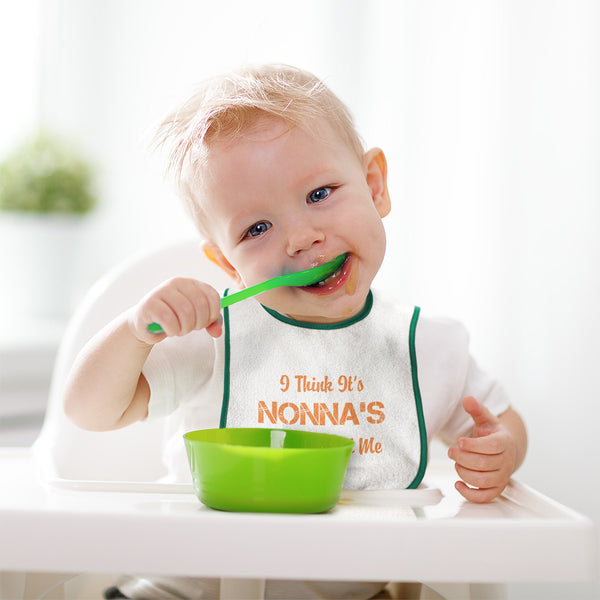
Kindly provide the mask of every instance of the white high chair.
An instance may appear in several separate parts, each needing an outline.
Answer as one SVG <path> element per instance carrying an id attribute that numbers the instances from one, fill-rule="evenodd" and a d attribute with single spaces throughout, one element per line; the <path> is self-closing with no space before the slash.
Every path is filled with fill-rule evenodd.
<path id="1" fill-rule="evenodd" d="M 272 564 L 282 555 L 282 570 L 262 574 L 262 557 L 249 554 L 237 559 L 236 569 L 205 552 L 204 557 L 222 577 L 221 596 L 230 599 L 262 598 L 265 582 L 252 577 L 308 578 L 339 578 L 355 576 L 350 543 L 357 526 L 362 544 L 372 544 L 373 565 L 364 570 L 364 578 L 387 579 L 390 572 L 424 581 L 434 577 L 455 583 L 424 586 L 415 592 L 422 599 L 502 598 L 504 587 L 493 583 L 509 579 L 528 581 L 529 573 L 557 574 L 543 565 L 520 567 L 553 538 L 564 546 L 560 560 L 569 564 L 560 576 L 567 581 L 587 576 L 587 565 L 581 566 L 581 557 L 594 562 L 593 528 L 588 520 L 514 482 L 500 502 L 483 507 L 465 504 L 452 489 L 453 472 L 447 465 L 427 467 L 446 497 L 430 502 L 435 506 L 414 509 L 401 493 L 419 493 L 417 489 L 380 494 L 347 493 L 335 514 L 314 517 L 242 515 L 203 510 L 195 498 L 179 495 L 182 501 L 155 495 L 174 512 L 166 525 L 159 504 L 146 493 L 130 494 L 122 492 L 145 492 L 163 475 L 161 452 L 163 424 L 159 421 L 139 423 L 118 431 L 97 433 L 80 430 L 65 417 L 62 408 L 62 393 L 68 371 L 80 349 L 97 330 L 159 283 L 172 276 L 190 276 L 211 282 L 218 290 L 231 284 L 226 274 L 204 257 L 199 241 L 184 241 L 135 257 L 111 271 L 92 288 L 70 322 L 58 352 L 44 425 L 31 454 L 0 452 L 0 480 L 17 491 L 4 502 L 0 497 L 0 518 L 5 512 L 4 526 L 11 523 L 11 515 L 21 515 L 19 501 L 37 495 L 26 508 L 38 519 L 38 526 L 59 516 L 78 517 L 81 502 L 107 527 L 112 526 L 105 517 L 144 517 L 149 528 L 155 523 L 164 538 L 174 536 L 163 545 L 166 550 L 161 568 L 172 568 L 175 575 L 195 573 L 196 563 L 181 567 L 168 550 L 191 531 L 190 535 L 218 536 L 225 547 L 243 545 L 245 537 L 237 531 L 242 525 L 247 537 L 263 539 Z M 0 599 L 33 598 L 68 598 L 83 600 L 85 585 L 64 585 L 57 597 L 53 588 L 69 576 L 1 572 L 35 564 L 46 569 L 47 563 L 39 558 L 13 561 L 7 543 L 0 546 Z M 346 556 L 344 568 L 318 557 L 285 558 L 287 549 L 279 546 L 282 530 L 303 541 L 307 549 L 318 536 L 324 551 Z M 458 583 L 471 580 L 472 570 L 452 564 L 452 547 L 463 546 L 464 536 L 470 541 L 483 539 L 498 554 L 481 563 L 481 552 L 475 547 L 468 561 L 478 562 L 478 584 Z M 439 563 L 435 570 L 423 570 L 416 553 L 406 549 L 421 545 L 433 549 L 424 555 Z M 95 576 L 96 594 L 115 579 Z M 47 515 L 46 504 L 55 502 L 58 508 Z M 435 559 L 436 545 L 448 547 Z M 122 564 L 115 559 L 105 561 L 117 569 Z M 27 518 L 16 529 L 18 533 L 26 530 Z M 38 478 L 28 472 L 32 462 L 37 470 Z M 79 497 L 74 490 L 93 491 Z M 112 549 L 100 546 L 99 551 L 109 553 Z M 97 494 L 98 489 L 117 493 Z M 49 560 L 47 571 L 56 571 Z M 394 597 L 406 597 L 401 589 Z"/>
<path id="2" fill-rule="evenodd" d="M 107 432 L 90 432 L 79 429 L 65 416 L 62 406 L 63 388 L 69 371 L 79 351 L 97 331 L 163 281 L 176 276 L 192 277 L 211 282 L 218 290 L 226 287 L 232 283 L 224 272 L 205 257 L 198 240 L 187 240 L 137 255 L 112 269 L 92 287 L 69 322 L 58 352 L 52 379 L 46 415 L 41 432 L 34 445 L 35 454 L 43 468 L 45 477 L 58 483 L 76 481 L 133 482 L 152 482 L 164 475 L 161 459 L 163 422 L 159 420 L 138 423 L 124 429 Z"/>

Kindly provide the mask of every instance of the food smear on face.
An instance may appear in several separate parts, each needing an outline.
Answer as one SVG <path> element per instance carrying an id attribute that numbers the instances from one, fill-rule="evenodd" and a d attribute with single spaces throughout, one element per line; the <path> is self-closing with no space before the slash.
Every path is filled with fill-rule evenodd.
<path id="1" fill-rule="evenodd" d="M 353 267 L 346 282 L 344 287 L 345 291 L 348 295 L 352 295 L 355 293 L 358 279 L 358 265 L 355 261 L 352 267 Z"/>

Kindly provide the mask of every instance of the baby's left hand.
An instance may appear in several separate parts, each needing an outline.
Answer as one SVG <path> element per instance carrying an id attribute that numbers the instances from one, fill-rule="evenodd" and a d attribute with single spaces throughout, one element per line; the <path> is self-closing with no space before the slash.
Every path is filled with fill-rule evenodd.
<path id="1" fill-rule="evenodd" d="M 470 415 L 474 422 L 474 426 L 470 436 L 460 438 L 457 445 L 448 449 L 448 456 L 455 461 L 455 468 L 462 481 L 456 482 L 455 487 L 467 500 L 476 503 L 489 502 L 503 492 L 516 466 L 516 445 L 508 429 L 502 425 L 499 419 L 473 397 L 465 397 L 462 402 L 464 410 Z"/>

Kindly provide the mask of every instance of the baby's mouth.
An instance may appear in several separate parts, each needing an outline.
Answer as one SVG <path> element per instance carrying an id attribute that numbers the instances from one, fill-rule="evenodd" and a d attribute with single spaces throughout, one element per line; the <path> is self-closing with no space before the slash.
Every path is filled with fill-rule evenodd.
<path id="1" fill-rule="evenodd" d="M 338 282 L 346 273 L 346 268 L 349 262 L 350 255 L 346 254 L 344 261 L 336 271 L 323 279 L 311 285 L 306 287 L 310 289 L 312 288 L 316 291 L 320 290 L 324 291 L 329 288 L 333 286 L 335 287 Z"/>

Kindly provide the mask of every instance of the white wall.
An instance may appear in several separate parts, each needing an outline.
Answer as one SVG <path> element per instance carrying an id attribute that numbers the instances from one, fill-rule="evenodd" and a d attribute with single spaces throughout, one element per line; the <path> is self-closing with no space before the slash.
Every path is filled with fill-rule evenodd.
<path id="1" fill-rule="evenodd" d="M 0 0 L 0 64 L 2 76 L 3 88 L 0 98 L 0 158 L 8 151 L 24 132 L 28 130 L 37 117 L 39 109 L 39 57 L 41 49 L 41 35 L 42 25 L 40 5 L 41 0 L 23 0 L 19 3 L 6 0 Z"/>
<path id="2" fill-rule="evenodd" d="M 300 4 L 268 0 L 241 2 L 47 0 L 42 117 L 77 137 L 101 169 L 102 210 L 90 224 L 80 275 L 82 288 L 108 266 L 139 248 L 193 232 L 168 185 L 162 181 L 162 162 L 146 150 L 149 128 L 200 79 L 243 62 L 278 61 L 300 65 L 324 77 L 353 110 L 367 143 L 383 147 L 388 154 L 393 211 L 386 221 L 390 252 L 377 282 L 429 311 L 456 316 L 470 328 L 474 353 L 485 368 L 499 376 L 529 424 L 530 452 L 519 476 L 538 489 L 600 521 L 597 429 L 600 413 L 597 383 L 600 292 L 600 122 L 600 4 L 592 0 L 419 1 L 371 0 L 304 0 Z M 515 598 L 596 597 L 597 588 L 579 586 L 574 596 L 561 587 L 516 586 L 511 592 Z"/>
<path id="3" fill-rule="evenodd" d="M 376 108 L 366 115 L 369 136 L 389 149 L 394 209 L 388 221 L 391 259 L 380 276 L 400 293 L 436 312 L 457 316 L 469 326 L 475 357 L 502 380 L 528 424 L 530 443 L 529 455 L 518 477 L 600 522 L 599 452 L 596 431 L 600 416 L 600 398 L 596 378 L 600 324 L 600 127 L 598 111 L 600 104 L 600 4 L 592 2 L 403 2 L 390 19 L 390 2 L 371 2 L 383 44 L 371 46 L 371 62 L 377 69 L 370 82 Z M 522 598 L 597 598 L 600 594 L 596 586 L 578 588 L 515 586 L 513 593 Z"/>

